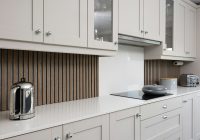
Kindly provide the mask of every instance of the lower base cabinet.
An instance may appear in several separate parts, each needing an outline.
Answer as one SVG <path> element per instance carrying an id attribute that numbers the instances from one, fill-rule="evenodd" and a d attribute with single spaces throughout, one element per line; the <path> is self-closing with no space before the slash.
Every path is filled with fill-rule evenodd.
<path id="1" fill-rule="evenodd" d="M 62 126 L 60 126 L 52 128 L 39 131 L 23 135 L 11 138 L 5 139 L 6 140 L 62 140 Z"/>
<path id="2" fill-rule="evenodd" d="M 140 140 L 140 121 L 139 112 L 139 108 L 132 108 L 134 109 L 129 109 L 117 112 L 110 114 L 110 140 Z"/>
<path id="3" fill-rule="evenodd" d="M 93 118 L 80 121 L 69 124 L 64 125 L 63 128 L 63 140 L 109 140 L 109 115 L 105 115 L 101 116 Z"/>
<path id="4" fill-rule="evenodd" d="M 177 109 L 154 117 L 141 121 L 141 140 L 182 140 L 182 109 L 180 108 L 181 109 Z"/>
<path id="5" fill-rule="evenodd" d="M 198 93 L 194 98 L 194 116 L 195 120 L 194 125 L 194 129 L 195 133 L 194 131 L 195 135 L 194 133 L 195 140 L 200 140 L 200 93 Z"/>
<path id="6" fill-rule="evenodd" d="M 182 101 L 183 109 L 183 131 L 182 129 L 183 135 L 183 140 L 195 140 L 194 137 L 194 123 L 195 125 L 194 118 L 194 95 L 186 95 L 188 96 L 184 96 Z"/>

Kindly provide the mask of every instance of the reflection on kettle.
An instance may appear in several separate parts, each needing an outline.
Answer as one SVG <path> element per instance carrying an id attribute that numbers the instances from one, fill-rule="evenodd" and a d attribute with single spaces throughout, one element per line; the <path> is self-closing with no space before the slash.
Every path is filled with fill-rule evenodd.
<path id="1" fill-rule="evenodd" d="M 21 81 L 17 83 L 14 84 L 11 89 L 10 102 L 10 119 L 13 120 L 23 120 L 33 118 L 35 115 L 34 95 L 34 88 L 32 83 L 26 82 L 25 83 L 25 78 L 21 78 Z"/>

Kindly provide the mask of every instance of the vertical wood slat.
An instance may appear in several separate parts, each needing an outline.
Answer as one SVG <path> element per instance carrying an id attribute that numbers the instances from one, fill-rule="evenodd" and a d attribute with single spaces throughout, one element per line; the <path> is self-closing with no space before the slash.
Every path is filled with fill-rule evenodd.
<path id="1" fill-rule="evenodd" d="M 2 84 L 2 89 L 1 87 L 2 91 L 1 89 L 2 95 L 2 110 L 6 110 L 7 108 L 7 102 L 8 104 L 7 99 L 7 57 L 6 59 L 7 55 L 7 50 L 2 50 L 1 60 L 2 66 L 2 80 L 1 78 Z"/>
<path id="2" fill-rule="evenodd" d="M 160 78 L 178 78 L 178 77 L 180 74 L 180 67 L 174 66 L 172 65 L 172 61 L 164 60 L 145 60 L 144 66 L 145 68 L 145 75 L 144 82 L 145 80 L 145 85 L 152 84 L 159 84 Z"/>
<path id="3" fill-rule="evenodd" d="M 13 83 L 19 82 L 22 77 L 25 77 L 26 81 L 33 83 L 35 91 L 35 105 L 41 105 L 59 102 L 66 101 L 95 97 L 99 95 L 98 90 L 98 72 L 98 56 L 94 56 L 73 54 L 63 54 L 53 53 L 39 52 L 25 51 L 9 50 L 1 49 L 0 52 L 0 103 L 0 111 L 4 111 L 9 109 L 9 103 L 10 89 Z"/>

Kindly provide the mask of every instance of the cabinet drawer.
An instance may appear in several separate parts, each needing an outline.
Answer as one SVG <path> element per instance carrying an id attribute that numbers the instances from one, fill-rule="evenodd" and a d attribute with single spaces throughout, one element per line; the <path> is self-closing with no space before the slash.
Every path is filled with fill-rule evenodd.
<path id="1" fill-rule="evenodd" d="M 56 138 L 60 138 L 62 140 L 62 126 L 58 126 L 58 127 L 51 128 L 39 131 L 26 134 L 19 136 L 14 137 L 6 139 L 4 140 L 55 140 Z"/>
<path id="2" fill-rule="evenodd" d="M 141 115 L 142 113 L 141 120 L 143 120 L 149 118 L 150 118 L 159 114 L 161 114 L 175 109 L 181 107 L 182 100 L 180 99 L 182 98 L 175 98 L 171 99 L 162 101 L 149 104 L 142 106 L 141 107 Z"/>
<path id="3" fill-rule="evenodd" d="M 181 132 L 182 128 L 182 109 L 181 108 L 174 110 L 154 117 L 141 121 L 141 140 L 163 140 L 168 139 L 172 140 L 169 138 L 172 136 L 175 138 L 181 138 L 182 136 Z M 178 136 L 173 135 L 175 134 L 178 134 Z"/>

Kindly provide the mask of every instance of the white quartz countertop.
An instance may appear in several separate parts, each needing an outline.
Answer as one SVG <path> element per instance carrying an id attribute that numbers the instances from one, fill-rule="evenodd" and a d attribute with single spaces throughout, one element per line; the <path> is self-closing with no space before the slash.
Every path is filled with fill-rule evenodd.
<path id="1" fill-rule="evenodd" d="M 0 140 L 3 139 L 20 135 L 44 129 L 69 123 L 81 120 L 110 113 L 130 108 L 135 107 L 154 102 L 171 98 L 184 95 L 189 94 L 200 91 L 200 87 L 190 87 L 192 88 L 179 87 L 177 91 L 172 91 L 173 95 L 158 98 L 149 100 L 147 101 L 129 98 L 120 97 L 114 96 L 109 95 L 96 98 L 87 99 L 67 102 L 62 103 L 58 103 L 49 105 L 45 105 L 36 107 L 36 117 L 32 119 L 19 121 L 13 121 L 9 120 L 9 113 L 8 111 L 2 112 L 0 112 Z"/>

